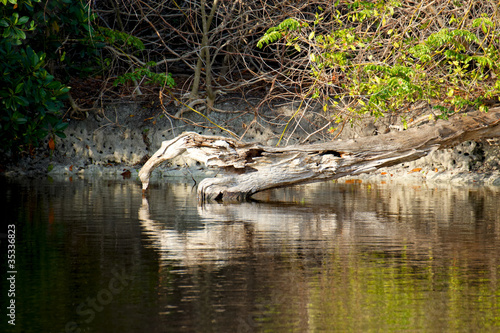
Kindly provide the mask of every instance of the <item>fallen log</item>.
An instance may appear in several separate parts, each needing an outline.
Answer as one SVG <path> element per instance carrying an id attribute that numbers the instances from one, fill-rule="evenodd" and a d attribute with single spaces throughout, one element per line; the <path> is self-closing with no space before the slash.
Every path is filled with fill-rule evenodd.
<path id="1" fill-rule="evenodd" d="M 142 182 L 143 191 L 147 190 L 151 174 L 155 168 L 165 161 L 181 154 L 186 154 L 191 158 L 203 163 L 209 167 L 218 167 L 224 172 L 221 178 L 208 178 L 201 181 L 198 187 L 198 197 L 201 202 L 213 200 L 238 201 L 247 199 L 255 193 L 269 189 L 338 178 L 348 175 L 356 175 L 373 171 L 379 168 L 414 160 L 426 155 L 435 150 L 451 147 L 462 142 L 500 136 L 500 108 L 493 108 L 488 113 L 473 112 L 466 115 L 458 114 L 447 120 L 439 120 L 435 123 L 399 132 L 344 141 L 335 141 L 306 145 L 295 145 L 283 147 L 266 146 L 259 143 L 246 143 L 230 138 L 218 136 L 207 136 L 189 132 L 184 133 L 171 140 L 163 142 L 160 148 L 145 164 L 139 172 L 139 176 Z"/>

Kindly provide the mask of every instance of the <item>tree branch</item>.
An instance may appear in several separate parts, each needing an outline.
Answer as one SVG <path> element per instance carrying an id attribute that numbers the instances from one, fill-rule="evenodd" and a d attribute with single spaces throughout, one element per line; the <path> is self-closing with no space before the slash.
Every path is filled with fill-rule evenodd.
<path id="1" fill-rule="evenodd" d="M 253 194 L 268 189 L 313 182 L 370 172 L 380 168 L 418 159 L 435 150 L 454 146 L 460 142 L 500 136 L 500 108 L 496 108 L 487 113 L 475 112 L 466 115 L 455 115 L 448 121 L 439 120 L 435 123 L 399 132 L 352 140 L 327 142 L 318 144 L 281 147 L 264 146 L 259 143 L 243 143 L 234 139 L 216 136 L 206 136 L 195 133 L 185 133 L 169 141 L 164 141 L 161 147 L 147 162 L 139 172 L 144 192 L 148 187 L 151 174 L 158 165 L 168 159 L 183 154 L 210 167 L 219 167 L 225 175 L 221 178 L 204 179 L 198 186 L 198 197 L 201 202 L 212 200 L 236 201 L 248 199 Z"/>

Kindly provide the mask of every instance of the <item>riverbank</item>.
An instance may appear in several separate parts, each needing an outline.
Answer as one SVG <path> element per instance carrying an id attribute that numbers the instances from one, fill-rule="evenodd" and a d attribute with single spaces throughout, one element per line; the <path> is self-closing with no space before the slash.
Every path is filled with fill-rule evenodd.
<path id="1" fill-rule="evenodd" d="M 162 141 L 172 139 L 183 132 L 192 131 L 200 134 L 229 136 L 230 132 L 246 141 L 257 141 L 269 145 L 275 145 L 280 139 L 288 120 L 296 111 L 297 106 L 292 104 L 272 105 L 257 115 L 253 109 L 258 101 L 235 99 L 229 97 L 215 107 L 219 110 L 208 113 L 208 118 L 190 111 L 184 112 L 184 119 L 176 119 L 170 115 L 176 113 L 177 108 L 173 105 L 167 111 L 145 103 L 125 102 L 108 107 L 99 113 L 91 114 L 83 120 L 70 120 L 65 139 L 57 138 L 54 150 L 49 149 L 48 141 L 30 156 L 25 156 L 15 163 L 8 163 L 3 166 L 5 176 L 27 176 L 32 177 L 47 176 L 59 178 L 80 177 L 127 178 L 135 179 L 141 167 L 160 146 Z M 433 182 L 459 184 L 482 184 L 500 186 L 500 138 L 465 142 L 453 148 L 436 151 L 416 161 L 377 170 L 371 173 L 346 177 L 350 180 L 385 182 L 390 181 Z M 338 133 L 328 128 L 318 128 L 313 124 L 325 124 L 325 115 L 319 110 L 310 110 L 296 116 L 289 124 L 280 144 L 305 144 L 332 140 Z M 172 178 L 199 179 L 216 176 L 217 170 L 210 170 L 200 163 L 181 156 L 164 164 L 154 172 L 153 178 Z M 375 123 L 371 120 L 361 121 L 354 127 L 345 126 L 337 139 L 348 139 L 402 130 L 401 119 L 388 117 Z M 426 110 L 420 110 L 418 114 L 425 114 Z"/>

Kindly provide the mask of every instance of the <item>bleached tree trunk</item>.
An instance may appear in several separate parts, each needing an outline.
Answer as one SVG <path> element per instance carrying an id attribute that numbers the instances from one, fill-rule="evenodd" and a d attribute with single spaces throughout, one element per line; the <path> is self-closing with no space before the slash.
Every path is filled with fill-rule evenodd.
<path id="1" fill-rule="evenodd" d="M 234 139 L 216 136 L 206 136 L 195 133 L 184 133 L 173 139 L 162 143 L 161 147 L 146 163 L 140 171 L 139 175 L 143 185 L 143 191 L 147 190 L 151 173 L 161 163 L 180 154 L 186 154 L 191 158 L 204 163 L 208 166 L 222 168 L 223 176 L 219 178 L 204 179 L 198 186 L 198 195 L 201 202 L 211 200 L 236 201 L 243 200 L 260 191 L 268 189 L 338 178 L 348 175 L 355 175 L 373 171 L 379 168 L 414 160 L 426 155 L 435 150 L 453 146 L 464 141 L 500 136 L 500 108 L 494 108 L 487 113 L 475 112 L 466 115 L 456 115 L 447 121 L 440 120 L 436 123 L 389 134 L 343 141 L 335 141 L 316 144 L 281 147 L 266 146 L 259 143 L 244 143 Z"/>

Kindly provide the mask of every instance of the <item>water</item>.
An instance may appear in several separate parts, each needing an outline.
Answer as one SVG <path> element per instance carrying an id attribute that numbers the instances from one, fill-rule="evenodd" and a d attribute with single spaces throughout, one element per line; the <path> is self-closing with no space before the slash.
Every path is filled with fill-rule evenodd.
<path id="1" fill-rule="evenodd" d="M 8 224 L 16 225 L 15 297 L 8 296 L 7 238 L 1 237 L 2 324 L 14 332 L 326 332 L 500 332 L 500 189 L 483 187 L 418 186 L 381 184 L 336 184 L 332 182 L 289 188 L 260 194 L 257 202 L 197 205 L 196 188 L 184 183 L 153 184 L 147 199 L 142 197 L 140 185 L 134 180 L 112 181 L 95 180 L 53 181 L 1 179 L 4 234 Z M 15 326 L 8 325 L 7 308 L 11 299 L 15 300 Z"/>

